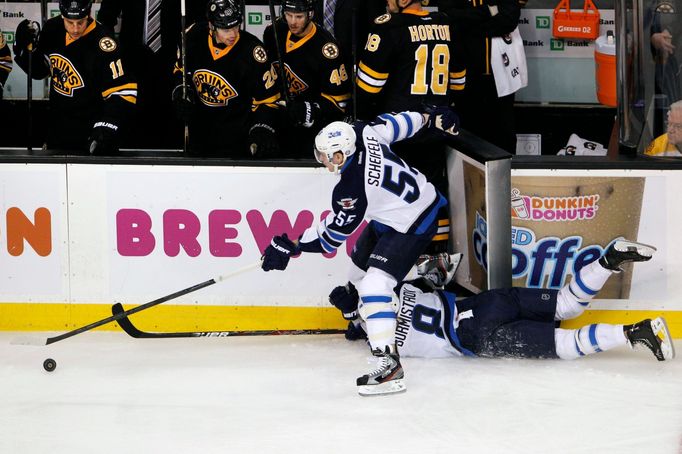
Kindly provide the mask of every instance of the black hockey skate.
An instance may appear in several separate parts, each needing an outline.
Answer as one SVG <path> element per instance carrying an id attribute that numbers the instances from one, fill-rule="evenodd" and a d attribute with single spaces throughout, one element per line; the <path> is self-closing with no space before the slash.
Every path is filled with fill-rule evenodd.
<path id="1" fill-rule="evenodd" d="M 367 374 L 362 376 L 357 379 L 358 393 L 363 396 L 387 394 L 397 393 L 407 391 L 403 382 L 404 374 L 397 351 L 394 345 L 393 349 L 387 346 L 383 352 L 378 348 L 373 350 L 372 354 L 379 359 L 376 369 Z"/>
<path id="2" fill-rule="evenodd" d="M 450 282 L 454 276 L 463 254 L 448 254 L 445 252 L 433 255 L 421 255 L 416 264 L 418 276 L 424 279 L 432 289 L 442 288 Z"/>
<path id="3" fill-rule="evenodd" d="M 631 347 L 634 348 L 635 344 L 639 344 L 643 345 L 649 349 L 659 361 L 670 360 L 674 358 L 675 354 L 674 347 L 666 322 L 661 316 L 653 320 L 649 319 L 644 320 L 632 325 L 624 325 L 624 331 L 626 336 Z"/>
<path id="4" fill-rule="evenodd" d="M 630 262 L 636 262 L 647 261 L 651 259 L 656 248 L 652 246 L 627 240 L 621 237 L 613 241 L 609 246 L 602 257 L 599 259 L 599 263 L 605 268 L 617 272 L 623 271 L 620 265 Z"/>

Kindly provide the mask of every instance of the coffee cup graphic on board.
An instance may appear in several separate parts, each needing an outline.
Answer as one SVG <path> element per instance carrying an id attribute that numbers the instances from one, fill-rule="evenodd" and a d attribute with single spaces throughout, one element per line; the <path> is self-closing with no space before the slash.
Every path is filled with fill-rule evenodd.
<path id="1" fill-rule="evenodd" d="M 515 217 L 519 219 L 529 219 L 529 210 L 526 205 L 527 199 L 520 196 L 520 192 L 518 189 L 514 188 L 511 195 L 512 217 Z"/>

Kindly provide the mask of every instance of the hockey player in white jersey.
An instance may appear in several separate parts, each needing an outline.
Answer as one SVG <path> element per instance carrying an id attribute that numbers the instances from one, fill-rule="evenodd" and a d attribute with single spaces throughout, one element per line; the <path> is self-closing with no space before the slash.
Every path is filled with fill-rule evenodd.
<path id="1" fill-rule="evenodd" d="M 560 290 L 527 288 L 511 288 L 490 290 L 455 302 L 455 294 L 441 289 L 454 275 L 454 265 L 446 269 L 437 256 L 423 258 L 420 273 L 421 277 L 411 282 L 404 282 L 395 290 L 399 295 L 396 335 L 398 350 L 402 356 L 427 357 L 469 356 L 572 359 L 626 345 L 642 345 L 649 349 L 659 361 L 674 359 L 674 347 L 666 322 L 662 317 L 647 319 L 631 325 L 591 324 L 578 329 L 556 328 L 556 322 L 578 317 L 612 274 L 621 272 L 621 264 L 649 260 L 656 248 L 619 238 L 609 245 L 601 258 L 588 264 L 578 271 L 574 279 Z M 351 321 L 346 337 L 352 340 L 362 337 L 364 321 L 357 317 L 355 310 L 358 299 L 351 284 L 335 288 L 330 295 L 330 301 Z"/>
<path id="2" fill-rule="evenodd" d="M 390 150 L 390 144 L 413 136 L 424 127 L 434 128 L 444 134 L 456 134 L 458 119 L 450 109 L 443 107 L 432 110 L 428 113 L 407 112 L 380 115 L 371 122 L 356 122 L 351 125 L 341 122 L 334 122 L 322 129 L 315 139 L 315 157 L 331 172 L 341 176 L 332 193 L 332 212 L 320 225 L 307 229 L 298 240 L 291 241 L 286 234 L 274 237 L 264 253 L 262 268 L 266 271 L 286 268 L 290 257 L 301 252 L 327 253 L 336 250 L 366 219 L 370 221 L 355 245 L 351 257 L 353 264 L 348 278 L 358 290 L 360 300 L 357 310 L 365 321 L 372 354 L 379 358 L 377 369 L 357 379 L 358 392 L 362 395 L 394 393 L 404 391 L 403 372 L 395 342 L 397 321 L 394 289 L 424 251 L 437 231 L 437 212 L 446 205 L 446 200 L 420 172 L 410 167 Z"/>

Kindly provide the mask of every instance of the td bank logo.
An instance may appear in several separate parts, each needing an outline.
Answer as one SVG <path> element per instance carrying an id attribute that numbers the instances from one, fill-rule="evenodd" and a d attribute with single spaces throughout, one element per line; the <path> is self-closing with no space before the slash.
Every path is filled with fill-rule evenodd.
<path id="1" fill-rule="evenodd" d="M 536 16 L 536 29 L 549 29 L 550 27 L 550 17 L 548 16 Z"/>
<path id="2" fill-rule="evenodd" d="M 249 12 L 248 15 L 248 24 L 251 25 L 262 25 L 263 23 L 263 14 L 259 12 Z"/>
<path id="3" fill-rule="evenodd" d="M 2 34 L 2 42 L 9 44 L 14 44 L 15 42 L 15 33 L 10 31 L 11 32 L 3 31 Z"/>
<path id="4" fill-rule="evenodd" d="M 550 50 L 553 51 L 564 51 L 565 45 L 563 40 L 561 39 L 550 39 Z"/>

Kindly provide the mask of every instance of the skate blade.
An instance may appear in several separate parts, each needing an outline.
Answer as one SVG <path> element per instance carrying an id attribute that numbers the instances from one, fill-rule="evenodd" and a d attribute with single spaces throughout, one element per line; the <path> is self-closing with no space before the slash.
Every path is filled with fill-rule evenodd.
<path id="1" fill-rule="evenodd" d="M 446 284 L 450 282 L 454 276 L 458 268 L 463 257 L 463 253 L 457 253 L 453 254 L 450 254 L 450 260 L 451 266 L 448 272 L 445 280 Z"/>
<path id="2" fill-rule="evenodd" d="M 636 249 L 637 253 L 643 256 L 648 257 L 653 257 L 654 252 L 656 252 L 657 248 L 653 246 L 628 240 L 623 238 L 619 238 L 614 244 L 615 249 L 621 252 L 627 252 L 631 248 Z"/>
<path id="3" fill-rule="evenodd" d="M 392 380 L 388 382 L 376 385 L 368 385 L 358 386 L 358 391 L 359 395 L 364 396 L 369 396 L 391 394 L 400 393 L 406 391 L 406 387 L 401 378 L 396 380 Z"/>
<path id="4" fill-rule="evenodd" d="M 654 333 L 658 338 L 661 342 L 660 348 L 663 354 L 664 360 L 670 360 L 674 359 L 675 355 L 675 351 L 673 342 L 666 321 L 662 317 L 658 317 L 651 322 Z"/>

